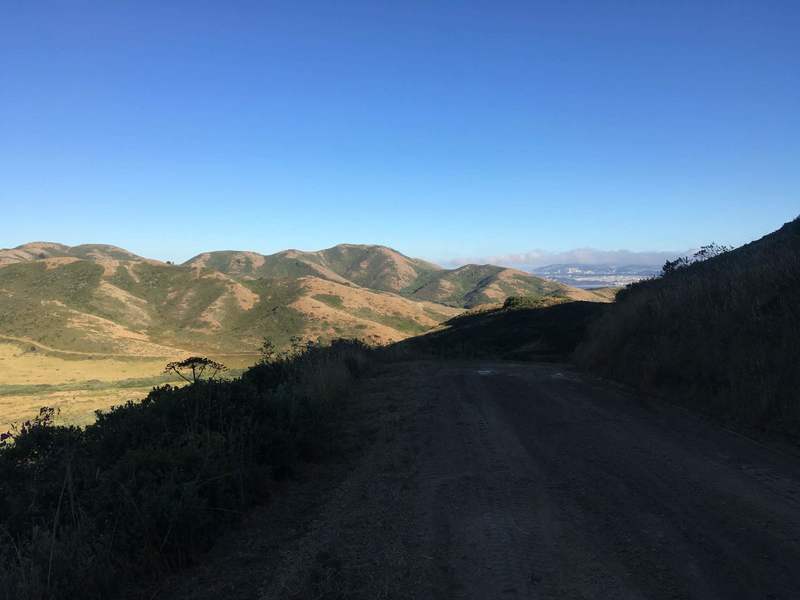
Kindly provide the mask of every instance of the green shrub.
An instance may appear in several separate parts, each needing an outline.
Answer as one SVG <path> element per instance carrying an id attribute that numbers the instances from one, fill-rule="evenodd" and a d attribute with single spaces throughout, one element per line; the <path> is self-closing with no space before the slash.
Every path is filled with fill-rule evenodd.
<path id="1" fill-rule="evenodd" d="M 298 461 L 319 461 L 334 451 L 341 401 L 367 365 L 369 351 L 361 342 L 339 340 L 326 347 L 314 345 L 299 346 L 294 353 L 269 358 L 232 381 L 201 381 L 179 388 L 166 385 L 155 388 L 142 402 L 132 402 L 97 414 L 97 421 L 84 429 L 53 425 L 52 411 L 46 410 L 0 443 L 0 587 L 7 598 L 106 598 L 113 595 L 120 585 L 135 578 L 150 577 L 192 563 L 246 508 L 265 499 L 272 479 L 290 477 Z"/>
<path id="2" fill-rule="evenodd" d="M 504 302 L 503 307 L 505 309 L 542 308 L 563 302 L 563 300 L 551 297 L 539 296 L 508 296 Z"/>

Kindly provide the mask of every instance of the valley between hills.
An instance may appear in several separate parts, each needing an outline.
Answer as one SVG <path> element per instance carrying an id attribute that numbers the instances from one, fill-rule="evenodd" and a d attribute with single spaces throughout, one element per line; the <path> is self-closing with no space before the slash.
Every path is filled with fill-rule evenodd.
<path id="1" fill-rule="evenodd" d="M 235 374 L 256 361 L 264 339 L 270 339 L 279 349 L 288 347 L 292 339 L 323 342 L 338 338 L 357 338 L 371 345 L 384 345 L 432 330 L 464 312 L 499 306 L 509 297 L 520 296 L 548 305 L 576 300 L 609 301 L 607 292 L 580 289 L 512 269 L 491 265 L 467 265 L 449 270 L 383 246 L 344 244 L 316 252 L 289 250 L 270 255 L 244 251 L 204 252 L 179 265 L 146 258 L 115 246 L 93 244 L 74 246 L 45 242 L 35 242 L 0 251 L 0 429 L 30 417 L 43 405 L 59 407 L 63 421 L 83 424 L 93 421 L 93 410 L 143 397 L 152 386 L 172 380 L 161 373 L 165 362 L 195 354 L 207 355 L 226 364 Z"/>

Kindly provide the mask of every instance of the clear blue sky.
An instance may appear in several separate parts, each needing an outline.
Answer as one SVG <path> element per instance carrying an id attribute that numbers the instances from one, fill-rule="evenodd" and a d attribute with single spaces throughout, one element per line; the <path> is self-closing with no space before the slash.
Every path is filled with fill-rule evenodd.
<path id="1" fill-rule="evenodd" d="M 697 1 L 343 2 L 0 1 L 0 247 L 36 240 L 113 243 L 149 256 L 181 260 L 203 249 L 315 249 L 341 242 L 383 243 L 429 259 L 573 248 L 684 249 L 709 241 L 738 244 L 771 231 L 800 212 L 800 2 Z"/>

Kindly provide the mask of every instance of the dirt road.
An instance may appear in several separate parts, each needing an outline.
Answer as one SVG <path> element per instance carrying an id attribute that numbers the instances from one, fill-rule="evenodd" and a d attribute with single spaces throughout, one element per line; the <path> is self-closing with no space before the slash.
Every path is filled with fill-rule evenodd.
<path id="1" fill-rule="evenodd" d="M 720 428 L 663 403 L 648 402 L 601 383 L 584 380 L 564 366 L 475 363 L 416 363 L 396 366 L 363 385 L 364 410 L 373 412 L 372 443 L 347 475 L 313 495 L 313 484 L 268 508 L 261 526 L 257 521 L 219 551 L 238 566 L 233 571 L 214 561 L 164 597 L 196 597 L 257 598 L 605 598 L 800 599 L 800 459 Z M 230 553 L 233 546 L 249 557 L 246 568 Z"/>

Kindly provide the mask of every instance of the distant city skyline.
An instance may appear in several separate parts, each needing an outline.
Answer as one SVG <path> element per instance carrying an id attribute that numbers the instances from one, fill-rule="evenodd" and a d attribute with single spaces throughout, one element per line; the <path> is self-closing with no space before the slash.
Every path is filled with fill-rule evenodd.
<path id="1" fill-rule="evenodd" d="M 457 266 L 469 263 L 478 264 L 494 264 L 528 270 L 546 266 L 563 264 L 602 265 L 611 265 L 624 266 L 628 265 L 661 266 L 667 260 L 693 253 L 693 249 L 681 251 L 643 251 L 637 252 L 626 250 L 603 250 L 591 248 L 580 248 L 571 250 L 556 252 L 541 250 L 536 250 L 523 253 L 489 256 L 456 258 L 442 261 L 443 266 Z"/>

